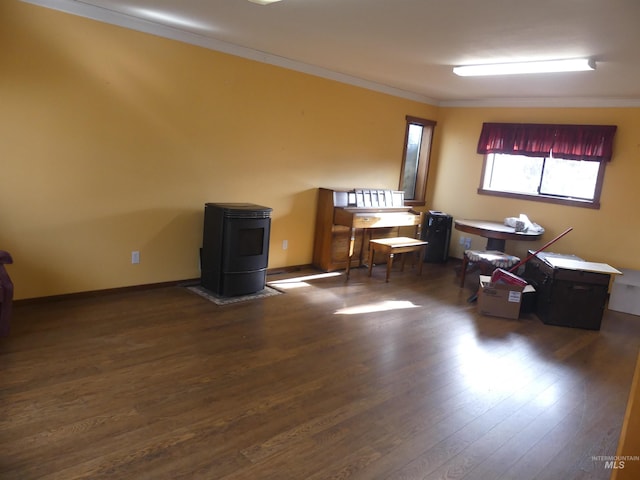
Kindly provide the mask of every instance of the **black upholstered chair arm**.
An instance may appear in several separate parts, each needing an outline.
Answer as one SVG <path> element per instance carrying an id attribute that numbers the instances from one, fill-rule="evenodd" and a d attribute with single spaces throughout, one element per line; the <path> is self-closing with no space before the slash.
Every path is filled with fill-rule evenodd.
<path id="1" fill-rule="evenodd" d="M 13 260 L 11 256 L 8 252 L 1 250 L 0 251 L 0 264 L 12 264 Z"/>

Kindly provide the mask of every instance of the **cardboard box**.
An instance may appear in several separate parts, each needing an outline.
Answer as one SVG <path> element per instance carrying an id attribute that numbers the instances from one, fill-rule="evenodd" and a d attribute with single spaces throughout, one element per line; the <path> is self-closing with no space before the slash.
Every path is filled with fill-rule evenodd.
<path id="1" fill-rule="evenodd" d="M 612 310 L 635 315 L 640 315 L 640 271 L 636 271 L 628 269 L 620 269 L 624 275 L 617 275 L 614 280 L 608 304 L 608 308 Z"/>
<path id="2" fill-rule="evenodd" d="M 480 275 L 480 287 L 478 297 L 478 310 L 481 314 L 518 320 L 522 303 L 524 293 L 533 292 L 535 291 L 531 285 L 523 286 L 512 285 L 503 283 L 491 283 L 491 276 L 486 276 Z"/>

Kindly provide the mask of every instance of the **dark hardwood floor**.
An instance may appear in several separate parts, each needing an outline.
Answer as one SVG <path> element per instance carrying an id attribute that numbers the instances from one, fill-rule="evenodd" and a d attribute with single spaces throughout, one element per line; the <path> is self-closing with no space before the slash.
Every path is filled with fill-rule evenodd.
<path id="1" fill-rule="evenodd" d="M 298 278 L 322 273 L 310 270 L 268 277 L 285 294 L 220 307 L 181 287 L 167 287 L 15 306 L 11 336 L 0 340 L 0 479 L 38 479 L 462 479 L 608 479 L 611 472 L 597 456 L 615 455 L 640 341 L 640 318 L 607 310 L 600 332 L 543 325 L 532 313 L 515 320 L 479 316 L 468 301 L 478 276 L 468 275 L 466 289 L 458 288 L 453 264 L 425 264 L 421 278 L 408 267 L 403 273 L 394 268 L 390 283 L 384 283 L 384 265 L 376 266 L 371 279 L 364 268 L 353 270 L 348 284 L 342 275 L 319 278 Z"/>

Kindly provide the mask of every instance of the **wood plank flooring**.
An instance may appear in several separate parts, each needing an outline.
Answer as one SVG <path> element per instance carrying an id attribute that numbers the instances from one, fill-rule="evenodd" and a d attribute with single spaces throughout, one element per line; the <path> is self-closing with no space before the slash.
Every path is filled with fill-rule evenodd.
<path id="1" fill-rule="evenodd" d="M 365 268 L 353 270 L 347 283 L 343 274 L 325 277 L 315 270 L 269 276 L 268 280 L 285 294 L 221 307 L 177 286 L 15 306 L 11 336 L 0 340 L 0 479 L 40 479 L 297 479 L 482 479 L 608 479 L 611 472 L 597 456 L 615 455 L 640 341 L 640 318 L 607 310 L 600 332 L 543 325 L 532 313 L 516 321 L 482 316 L 466 300 L 474 291 L 476 277 L 468 275 L 466 289 L 458 288 L 453 264 L 425 264 L 422 277 L 407 267 L 403 273 L 394 268 L 389 284 L 384 282 L 385 265 L 376 266 L 370 279 Z"/>

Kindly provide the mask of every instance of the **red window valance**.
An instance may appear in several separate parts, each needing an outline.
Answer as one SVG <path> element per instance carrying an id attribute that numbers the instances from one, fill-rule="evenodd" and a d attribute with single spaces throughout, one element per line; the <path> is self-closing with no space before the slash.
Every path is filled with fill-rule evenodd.
<path id="1" fill-rule="evenodd" d="M 497 153 L 538 157 L 546 157 L 552 153 L 553 157 L 575 160 L 602 161 L 610 161 L 612 155 L 613 139 L 617 126 L 583 125 L 518 124 L 514 123 L 484 123 L 478 144 L 477 152 L 481 154 Z"/>

